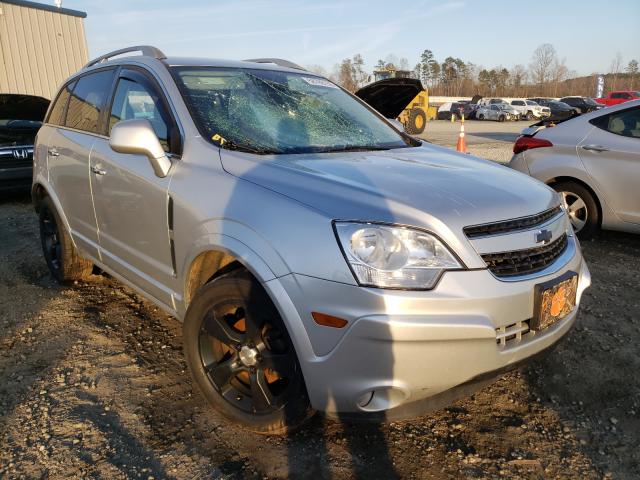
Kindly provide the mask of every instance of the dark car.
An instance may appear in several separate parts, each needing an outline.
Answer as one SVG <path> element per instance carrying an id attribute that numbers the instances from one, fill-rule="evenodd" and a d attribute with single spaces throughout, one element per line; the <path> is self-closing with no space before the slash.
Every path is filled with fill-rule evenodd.
<path id="1" fill-rule="evenodd" d="M 605 107 L 597 102 L 591 97 L 569 96 L 561 99 L 560 101 L 580 110 L 580 114 L 588 113 Z"/>
<path id="2" fill-rule="evenodd" d="M 452 102 L 448 108 L 444 109 L 439 109 L 437 115 L 437 119 L 442 120 L 448 120 L 454 117 L 454 119 L 459 119 L 465 111 L 465 104 L 462 102 Z"/>
<path id="3" fill-rule="evenodd" d="M 28 190 L 32 180 L 33 158 L 33 148 L 35 137 L 41 125 L 49 105 L 49 100 L 41 97 L 21 94 L 0 94 L 0 188 L 1 192 Z"/>
<path id="4" fill-rule="evenodd" d="M 549 108 L 551 113 L 550 117 L 545 121 L 563 121 L 580 114 L 579 110 L 565 103 L 547 98 L 530 98 L 529 100 L 535 101 L 538 104 Z"/>

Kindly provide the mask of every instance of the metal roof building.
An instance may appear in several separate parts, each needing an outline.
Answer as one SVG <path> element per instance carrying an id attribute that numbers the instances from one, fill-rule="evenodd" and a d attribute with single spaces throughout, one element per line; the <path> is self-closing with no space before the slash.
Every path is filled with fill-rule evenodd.
<path id="1" fill-rule="evenodd" d="M 84 12 L 21 0 L 0 0 L 0 93 L 18 93 L 36 95 L 51 99 L 55 94 L 57 87 L 69 76 L 77 71 L 87 62 L 88 56 L 83 20 L 87 16 Z"/>

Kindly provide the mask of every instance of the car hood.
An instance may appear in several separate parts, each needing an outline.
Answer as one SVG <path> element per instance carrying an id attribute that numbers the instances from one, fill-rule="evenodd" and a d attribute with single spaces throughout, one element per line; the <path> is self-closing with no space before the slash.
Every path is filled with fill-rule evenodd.
<path id="1" fill-rule="evenodd" d="M 557 204 L 557 195 L 544 184 L 504 166 L 426 143 L 419 147 L 396 149 L 386 151 L 262 156 L 249 155 L 227 150 L 221 150 L 222 165 L 231 174 L 287 196 L 324 213 L 333 219 L 373 221 L 406 224 L 435 230 L 440 234 L 448 230 L 459 238 L 463 238 L 462 229 L 466 226 L 520 217 L 541 212 Z"/>
<path id="2" fill-rule="evenodd" d="M 43 121 L 50 102 L 46 99 L 41 97 L 21 94 L 0 94 L 0 120 L 14 120 Z"/>
<path id="3" fill-rule="evenodd" d="M 368 85 L 355 92 L 355 95 L 364 101 L 384 116 L 384 117 L 394 119 L 400 115 L 400 114 L 417 94 L 424 90 L 420 80 L 409 78 L 392 78 L 378 81 Z"/>

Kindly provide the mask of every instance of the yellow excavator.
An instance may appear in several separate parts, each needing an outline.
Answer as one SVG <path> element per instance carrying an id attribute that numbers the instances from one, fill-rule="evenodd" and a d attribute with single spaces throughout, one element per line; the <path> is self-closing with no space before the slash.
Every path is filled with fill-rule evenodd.
<path id="1" fill-rule="evenodd" d="M 429 107 L 429 98 L 428 93 L 419 80 L 410 77 L 411 72 L 396 69 L 391 66 L 374 71 L 374 82 L 358 90 L 355 94 L 370 105 L 387 118 L 396 119 L 402 123 L 406 132 L 410 134 L 419 134 L 423 132 L 428 121 L 436 118 L 437 112 L 436 107 Z"/>

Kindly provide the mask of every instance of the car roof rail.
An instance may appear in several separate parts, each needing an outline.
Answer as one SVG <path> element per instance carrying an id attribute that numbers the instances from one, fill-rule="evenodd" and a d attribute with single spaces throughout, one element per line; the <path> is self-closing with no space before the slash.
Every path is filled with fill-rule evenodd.
<path id="1" fill-rule="evenodd" d="M 259 63 L 268 63 L 277 65 L 283 67 L 306 71 L 306 69 L 301 66 L 290 61 L 278 58 L 257 58 L 253 59 L 248 59 L 242 60 L 246 62 Z"/>
<path id="2" fill-rule="evenodd" d="M 141 45 L 139 46 L 133 46 L 113 51 L 96 58 L 87 63 L 83 68 L 87 68 L 94 65 L 108 61 L 111 58 L 125 53 L 134 52 L 141 52 L 143 56 L 149 56 L 161 60 L 168 58 L 162 51 L 155 47 L 147 45 Z"/>

